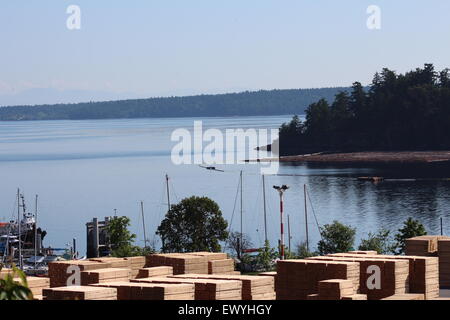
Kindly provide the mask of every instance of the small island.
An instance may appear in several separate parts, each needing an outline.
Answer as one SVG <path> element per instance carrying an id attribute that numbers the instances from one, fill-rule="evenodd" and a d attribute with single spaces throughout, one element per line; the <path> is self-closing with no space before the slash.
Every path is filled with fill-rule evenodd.
<path id="1" fill-rule="evenodd" d="M 366 88 L 359 82 L 354 83 L 350 92 L 344 91 L 337 94 L 331 105 L 323 98 L 307 107 L 305 122 L 295 115 L 289 123 L 283 124 L 280 129 L 280 162 L 303 162 L 333 164 L 351 164 L 416 163 L 429 164 L 433 163 L 450 164 L 450 75 L 449 68 L 436 73 L 433 64 L 427 64 L 423 67 L 403 74 L 384 68 L 380 73 L 376 73 L 370 86 Z"/>

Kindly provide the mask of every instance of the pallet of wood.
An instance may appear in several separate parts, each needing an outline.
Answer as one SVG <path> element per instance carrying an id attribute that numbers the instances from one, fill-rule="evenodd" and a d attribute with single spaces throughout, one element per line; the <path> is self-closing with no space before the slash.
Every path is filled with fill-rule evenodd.
<path id="1" fill-rule="evenodd" d="M 198 279 L 206 279 L 229 280 L 236 280 L 241 281 L 242 285 L 242 300 L 274 300 L 276 296 L 275 293 L 274 278 L 272 277 L 255 276 L 239 275 L 215 275 L 193 274 L 188 274 L 184 275 L 176 275 L 171 277 L 177 278 Z"/>
<path id="2" fill-rule="evenodd" d="M 173 266 L 173 272 L 175 275 L 180 274 L 192 273 L 201 274 L 208 274 L 208 261 L 205 256 L 190 254 L 174 253 L 169 254 L 153 254 L 146 257 L 146 267 L 167 266 Z"/>
<path id="3" fill-rule="evenodd" d="M 137 275 L 136 279 L 142 278 L 157 277 L 173 275 L 173 267 L 169 266 L 162 266 L 158 267 L 153 267 L 143 268 L 139 269 L 138 275 Z"/>
<path id="4" fill-rule="evenodd" d="M 319 282 L 325 280 L 336 279 L 351 280 L 355 288 L 355 294 L 359 283 L 359 267 L 357 263 L 349 262 L 321 261 L 300 259 L 296 260 L 281 260 L 277 262 L 277 283 L 276 292 L 277 300 L 306 300 L 309 295 L 318 294 Z"/>
<path id="5" fill-rule="evenodd" d="M 228 259 L 228 255 L 226 253 L 218 252 L 209 252 L 203 251 L 205 252 L 199 252 L 185 253 L 188 255 L 200 256 L 205 258 L 207 262 L 208 261 L 219 260 L 223 260 Z"/>
<path id="6" fill-rule="evenodd" d="M 242 294 L 242 285 L 241 281 L 233 280 L 202 279 L 169 278 L 167 277 L 153 277 L 149 278 L 131 280 L 131 282 L 146 283 L 183 283 L 194 284 L 195 288 L 195 300 L 241 300 Z"/>
<path id="7" fill-rule="evenodd" d="M 352 280 L 334 279 L 328 280 L 320 281 L 318 287 L 318 300 L 340 300 L 344 297 L 348 296 L 352 296 L 354 293 L 354 286 Z"/>
<path id="8" fill-rule="evenodd" d="M 335 254 L 323 257 L 313 257 L 308 259 L 324 261 L 329 260 L 343 262 L 354 262 L 359 264 L 360 281 L 359 292 L 363 294 L 367 294 L 369 300 L 376 300 L 396 294 L 400 294 L 407 293 L 409 289 L 409 262 L 408 260 L 371 258 L 366 256 L 353 255 L 348 257 Z M 372 288 L 367 285 L 371 277 L 377 269 L 380 271 L 380 288 Z"/>
<path id="9" fill-rule="evenodd" d="M 0 279 L 4 279 L 7 275 L 9 275 L 13 273 L 13 270 L 8 268 L 2 268 L 0 271 Z"/>
<path id="10" fill-rule="evenodd" d="M 45 277 L 37 277 L 27 276 L 27 281 L 28 287 L 31 291 L 33 295 L 34 296 L 38 296 L 42 295 L 43 289 L 51 288 L 50 287 L 50 279 Z M 18 278 L 16 281 L 20 281 Z"/>
<path id="11" fill-rule="evenodd" d="M 111 267 L 109 263 L 93 261 L 85 260 L 73 260 L 69 261 L 64 261 L 50 262 L 48 265 L 48 275 L 50 279 L 50 288 L 59 287 L 64 287 L 68 285 L 67 281 L 75 272 L 80 271 L 89 271 L 99 269 L 103 269 Z"/>
<path id="12" fill-rule="evenodd" d="M 438 249 L 438 239 L 442 237 L 440 236 L 425 235 L 427 236 L 421 236 L 410 238 L 406 240 L 406 255 L 427 256 L 436 256 Z"/>
<path id="13" fill-rule="evenodd" d="M 438 239 L 438 248 L 439 270 L 439 283 L 441 288 L 450 288 L 450 239 Z"/>
<path id="14" fill-rule="evenodd" d="M 97 258 L 92 258 L 88 260 L 98 262 L 107 263 L 109 264 L 108 268 L 126 268 L 131 269 L 131 267 L 132 261 L 128 258 L 107 257 L 106 257 L 101 257 Z"/>
<path id="15" fill-rule="evenodd" d="M 103 283 L 107 282 L 120 281 L 128 281 L 131 277 L 131 269 L 121 268 L 108 268 L 104 269 L 100 269 L 85 271 L 81 272 L 81 285 L 86 286 L 92 284 Z"/>
<path id="16" fill-rule="evenodd" d="M 145 256 L 137 256 L 133 257 L 126 257 L 125 259 L 130 261 L 131 276 L 132 278 L 136 278 L 138 276 L 139 272 L 140 269 L 144 268 L 146 263 L 146 259 Z"/>
<path id="17" fill-rule="evenodd" d="M 409 293 L 418 293 L 424 294 L 426 299 L 431 299 L 439 296 L 439 272 L 438 259 L 437 257 L 417 256 L 405 256 L 383 255 L 366 255 L 367 258 L 379 259 L 409 260 Z M 348 253 L 331 254 L 330 256 L 341 257 L 358 257 L 360 256 Z"/>
<path id="18" fill-rule="evenodd" d="M 400 300 L 404 301 L 409 300 L 425 300 L 425 298 L 423 294 L 397 294 L 381 299 L 382 300 Z"/>
<path id="19" fill-rule="evenodd" d="M 134 282 L 108 282 L 110 283 L 97 284 L 91 285 L 95 287 L 102 287 L 113 288 L 117 290 L 117 299 L 120 300 L 194 300 L 195 296 L 195 286 L 192 284 L 152 283 Z"/>
<path id="20" fill-rule="evenodd" d="M 208 273 L 211 274 L 228 274 L 235 271 L 235 264 L 233 259 L 224 259 L 222 260 L 212 260 L 208 261 Z"/>
<path id="21" fill-rule="evenodd" d="M 44 289 L 43 292 L 43 299 L 46 300 L 117 300 L 117 290 L 114 288 L 99 287 L 87 286 L 70 286 L 68 287 L 63 287 Z"/>

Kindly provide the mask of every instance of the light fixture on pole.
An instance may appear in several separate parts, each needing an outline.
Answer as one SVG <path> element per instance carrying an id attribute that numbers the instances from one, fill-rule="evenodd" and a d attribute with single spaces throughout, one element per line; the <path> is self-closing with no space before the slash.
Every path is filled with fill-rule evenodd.
<path id="1" fill-rule="evenodd" d="M 285 257 L 284 246 L 284 236 L 283 217 L 283 198 L 284 192 L 290 188 L 286 185 L 282 185 L 281 187 L 279 186 L 273 186 L 274 189 L 278 191 L 280 198 L 280 230 L 281 235 L 280 244 L 281 258 L 283 261 Z"/>

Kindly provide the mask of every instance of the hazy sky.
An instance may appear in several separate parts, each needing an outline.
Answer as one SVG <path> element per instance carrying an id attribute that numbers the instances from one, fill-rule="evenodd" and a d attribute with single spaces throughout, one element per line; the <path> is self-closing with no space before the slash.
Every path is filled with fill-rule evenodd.
<path id="1" fill-rule="evenodd" d="M 346 0 L 244 0 L 135 0 L 131 1 L 95 0 L 2 0 L 0 6 L 0 94 L 10 94 L 33 88 L 51 88 L 63 90 L 91 90 L 120 94 L 135 94 L 147 96 L 189 94 L 259 89 L 346 86 L 357 80 L 368 84 L 376 70 L 386 67 L 403 72 L 432 61 L 439 68 L 450 67 L 450 0 L 388 0 L 384 1 Z M 81 30 L 70 30 L 66 27 L 67 7 L 74 4 L 81 8 Z M 378 5 L 381 10 L 381 30 L 369 30 L 366 25 L 368 15 L 366 11 L 369 5 Z"/>

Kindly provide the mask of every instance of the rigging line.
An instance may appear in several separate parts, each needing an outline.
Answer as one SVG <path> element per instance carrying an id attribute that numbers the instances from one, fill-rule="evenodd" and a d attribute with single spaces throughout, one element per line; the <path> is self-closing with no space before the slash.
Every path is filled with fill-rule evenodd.
<path id="1" fill-rule="evenodd" d="M 321 239 L 323 240 L 321 229 L 317 218 L 313 204 L 310 196 L 309 191 L 307 188 L 306 191 L 310 204 L 311 209 L 312 208 L 313 215 L 316 222 Z"/>
<path id="2" fill-rule="evenodd" d="M 176 202 L 179 202 L 179 198 L 175 189 L 174 185 L 172 181 L 174 179 L 170 179 L 169 182 L 172 192 L 175 196 Z"/>
<path id="3" fill-rule="evenodd" d="M 234 205 L 231 218 L 228 232 L 230 233 L 233 221 L 234 216 L 237 203 L 237 201 L 240 189 L 240 178 L 239 180 L 235 197 L 234 204 Z"/>

